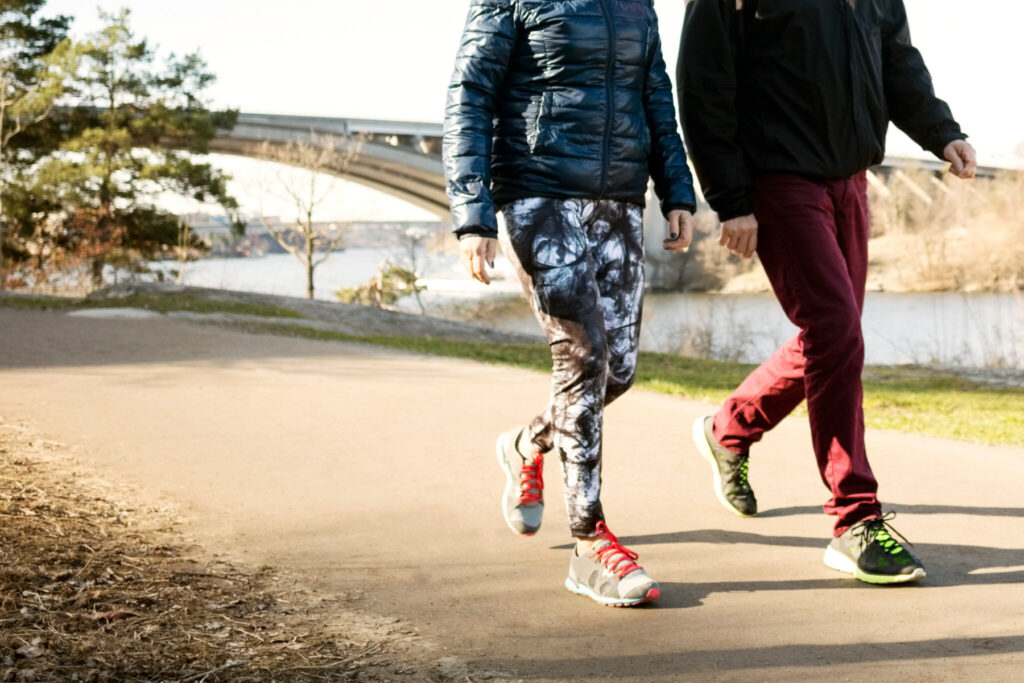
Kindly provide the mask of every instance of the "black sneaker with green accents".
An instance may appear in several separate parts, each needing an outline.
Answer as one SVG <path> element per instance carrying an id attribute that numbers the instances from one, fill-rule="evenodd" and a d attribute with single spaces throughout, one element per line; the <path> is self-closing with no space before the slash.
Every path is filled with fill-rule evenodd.
<path id="1" fill-rule="evenodd" d="M 912 582 L 924 578 L 926 574 L 923 564 L 908 548 L 909 542 L 888 523 L 896 514 L 890 512 L 887 516 L 869 518 L 854 525 L 841 535 L 833 539 L 826 551 L 824 559 L 825 564 L 835 570 L 850 574 L 861 581 L 874 584 L 892 584 Z"/>
<path id="2" fill-rule="evenodd" d="M 708 461 L 712 468 L 714 492 L 721 503 L 730 511 L 742 517 L 754 517 L 757 513 L 757 501 L 748 480 L 749 466 L 749 454 L 736 454 L 721 446 L 715 439 L 712 432 L 713 422 L 712 416 L 701 416 L 693 423 L 692 437 L 699 453 Z"/>

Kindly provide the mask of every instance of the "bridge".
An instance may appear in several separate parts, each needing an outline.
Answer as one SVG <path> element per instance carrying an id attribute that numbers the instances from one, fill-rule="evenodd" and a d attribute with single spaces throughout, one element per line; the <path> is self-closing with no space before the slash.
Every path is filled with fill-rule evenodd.
<path id="1" fill-rule="evenodd" d="M 334 145 L 339 152 L 347 151 L 356 143 L 359 147 L 355 157 L 340 153 L 338 165 L 332 170 L 336 175 L 397 197 L 433 213 L 446 222 L 450 217 L 441 160 L 442 124 L 241 113 L 233 130 L 221 132 L 211 144 L 211 151 L 259 158 L 259 146 L 265 142 L 282 145 L 292 141 L 321 145 L 327 142 Z"/>
<path id="2" fill-rule="evenodd" d="M 339 163 L 332 171 L 337 175 L 389 194 L 429 211 L 445 221 L 450 219 L 448 201 L 445 194 L 441 152 L 442 125 L 429 123 L 241 113 L 233 130 L 220 132 L 211 145 L 211 151 L 259 158 L 259 146 L 265 142 L 281 145 L 291 142 L 303 142 L 321 145 L 328 140 L 340 153 L 350 149 L 353 144 L 360 145 L 355 156 L 339 154 Z M 889 158 L 875 171 L 885 176 L 912 167 L 929 169 L 938 174 L 944 171 L 946 165 L 936 160 Z M 979 167 L 979 176 L 992 177 L 1003 169 Z"/>

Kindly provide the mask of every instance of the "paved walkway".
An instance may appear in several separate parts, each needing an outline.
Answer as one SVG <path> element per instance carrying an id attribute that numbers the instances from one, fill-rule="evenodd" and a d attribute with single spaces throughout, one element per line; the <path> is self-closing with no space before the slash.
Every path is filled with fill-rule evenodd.
<path id="1" fill-rule="evenodd" d="M 897 528 L 914 541 L 930 575 L 917 587 L 869 587 L 830 571 L 821 562 L 831 525 L 819 508 L 826 496 L 813 463 L 805 420 L 792 418 L 755 452 L 751 476 L 764 514 L 747 521 L 725 512 L 712 496 L 709 471 L 687 440 L 689 425 L 710 405 L 635 391 L 608 410 L 604 502 L 611 527 L 663 586 L 663 598 L 649 607 L 631 610 L 604 609 L 562 588 L 570 548 L 555 462 L 548 465 L 549 510 L 541 533 L 529 539 L 512 536 L 501 519 L 498 501 L 503 482 L 492 451 L 495 433 L 524 420 L 545 401 L 547 378 L 542 374 L 350 345 L 250 335 L 173 320 L 100 320 L 0 309 L 0 414 L 72 446 L 107 479 L 129 483 L 148 499 L 170 501 L 184 510 L 190 529 L 209 547 L 292 569 L 325 591 L 366 591 L 363 608 L 407 620 L 442 648 L 438 653 L 529 680 L 1019 680 L 1024 663 L 1024 449 L 987 447 L 891 433 L 868 432 L 869 447 L 885 501 L 900 513 Z"/>

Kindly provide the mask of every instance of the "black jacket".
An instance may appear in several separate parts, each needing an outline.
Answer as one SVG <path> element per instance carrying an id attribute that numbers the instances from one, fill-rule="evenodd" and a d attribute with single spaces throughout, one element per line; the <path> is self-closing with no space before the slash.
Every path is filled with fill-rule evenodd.
<path id="1" fill-rule="evenodd" d="M 677 73 L 684 132 L 706 197 L 722 221 L 753 212 L 750 197 L 754 177 L 768 173 L 791 173 L 830 180 L 849 177 L 883 160 L 887 126 L 890 120 L 926 149 L 940 157 L 948 142 L 965 138 L 947 106 L 934 95 L 931 77 L 918 51 L 911 44 L 905 8 L 900 0 L 688 0 Z"/>
<path id="2" fill-rule="evenodd" d="M 663 211 L 695 208 L 692 180 L 676 121 L 672 90 L 662 57 L 656 17 L 651 0 L 472 0 L 448 93 L 443 146 L 443 159 L 455 231 L 460 234 L 496 235 L 495 207 L 523 197 L 615 199 L 643 204 L 649 176 L 653 176 Z"/>

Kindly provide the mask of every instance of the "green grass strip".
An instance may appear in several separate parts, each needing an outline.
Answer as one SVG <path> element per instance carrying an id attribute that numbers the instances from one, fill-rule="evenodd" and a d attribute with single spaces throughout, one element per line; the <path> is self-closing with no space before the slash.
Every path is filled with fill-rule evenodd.
<path id="1" fill-rule="evenodd" d="M 1024 388 L 1000 388 L 919 367 L 867 368 L 865 383 L 866 426 L 973 442 L 1024 446 Z M 547 372 L 550 368 L 549 348 L 542 344 L 502 344 L 417 337 L 357 336 L 290 325 L 266 323 L 239 323 L 232 325 L 248 331 L 328 341 L 355 342 L 432 355 L 452 357 Z M 640 356 L 636 386 L 651 391 L 714 403 L 724 400 L 755 366 L 644 352 Z M 142 295 L 116 299 L 88 300 L 47 297 L 0 297 L 1 307 L 36 310 L 68 310 L 108 307 L 131 307 L 163 312 L 229 313 L 254 316 L 301 319 L 306 317 L 291 309 L 270 305 L 211 300 L 186 294 Z"/>
<path id="2" fill-rule="evenodd" d="M 1024 446 L 1024 388 L 1000 388 L 919 367 L 867 368 L 865 383 L 866 426 L 978 443 Z M 550 354 L 545 344 L 503 344 L 418 337 L 356 336 L 298 326 L 258 323 L 233 324 L 247 331 L 331 341 L 353 342 L 433 355 L 458 358 L 547 372 L 550 368 Z M 715 403 L 723 401 L 755 366 L 746 364 L 697 359 L 657 353 L 641 352 L 636 386 L 651 391 Z"/>
<path id="3" fill-rule="evenodd" d="M 10 296 L 0 297 L 0 307 L 28 310 L 77 310 L 95 308 L 138 308 L 163 313 L 174 311 L 186 311 L 198 313 L 218 313 L 298 319 L 305 319 L 305 316 L 291 309 L 272 305 L 218 300 L 184 294 L 163 294 L 159 295 L 136 294 L 121 298 L 97 299 L 78 299 L 54 297 L 30 297 Z"/>

